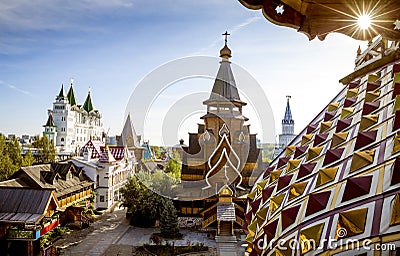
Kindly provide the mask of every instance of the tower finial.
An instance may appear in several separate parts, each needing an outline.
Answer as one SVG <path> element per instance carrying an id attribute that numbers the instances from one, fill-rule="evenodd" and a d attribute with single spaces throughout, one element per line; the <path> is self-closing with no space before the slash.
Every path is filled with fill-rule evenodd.
<path id="1" fill-rule="evenodd" d="M 72 86 L 74 82 L 74 78 L 72 76 L 70 79 L 70 83 Z"/>
<path id="2" fill-rule="evenodd" d="M 225 43 L 224 47 L 220 50 L 220 57 L 221 57 L 226 60 L 228 60 L 231 56 L 231 51 L 227 45 L 227 40 L 229 39 L 227 39 L 230 34 L 227 31 L 223 34 L 221 35 L 225 36 Z"/>
<path id="3" fill-rule="evenodd" d="M 231 34 L 226 31 L 224 34 L 221 35 L 225 36 L 225 46 L 227 46 L 227 44 L 228 36 Z"/>
<path id="4" fill-rule="evenodd" d="M 288 103 L 289 101 L 291 97 L 292 96 L 288 95 L 286 96 Z"/>

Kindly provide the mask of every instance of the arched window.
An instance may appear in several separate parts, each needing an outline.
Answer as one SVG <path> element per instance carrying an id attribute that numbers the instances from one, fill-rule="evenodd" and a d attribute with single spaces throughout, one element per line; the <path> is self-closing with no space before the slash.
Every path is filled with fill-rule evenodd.
<path id="1" fill-rule="evenodd" d="M 64 138 L 61 138 L 61 142 L 64 142 Z"/>

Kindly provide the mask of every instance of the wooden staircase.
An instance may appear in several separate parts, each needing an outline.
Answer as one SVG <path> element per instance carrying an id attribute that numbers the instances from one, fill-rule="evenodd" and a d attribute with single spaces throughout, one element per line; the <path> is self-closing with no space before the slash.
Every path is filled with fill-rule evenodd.
<path id="1" fill-rule="evenodd" d="M 231 222 L 227 222 L 223 221 L 220 223 L 219 236 L 232 236 L 232 224 Z"/>

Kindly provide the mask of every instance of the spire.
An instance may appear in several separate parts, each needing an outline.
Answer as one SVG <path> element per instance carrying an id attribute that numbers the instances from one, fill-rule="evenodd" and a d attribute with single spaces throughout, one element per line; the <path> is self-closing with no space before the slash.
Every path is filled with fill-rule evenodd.
<path id="1" fill-rule="evenodd" d="M 72 77 L 71 80 L 71 81 L 69 90 L 67 94 L 67 98 L 69 102 L 70 105 L 72 106 L 76 106 L 77 104 L 76 98 L 74 92 L 73 85 L 73 81 L 74 81 Z"/>
<path id="2" fill-rule="evenodd" d="M 91 98 L 90 92 L 90 88 L 89 86 L 88 94 L 85 101 L 83 106 L 84 110 L 86 110 L 88 113 L 94 110 L 94 109 Z"/>
<path id="3" fill-rule="evenodd" d="M 64 89 L 64 85 L 62 84 L 60 91 L 56 99 L 64 99 L 65 98 Z"/>
<path id="4" fill-rule="evenodd" d="M 359 46 L 357 50 L 357 57 L 361 55 L 362 51 L 361 50 L 361 46 Z"/>
<path id="5" fill-rule="evenodd" d="M 213 87 L 212 92 L 209 99 L 203 103 L 208 104 L 214 101 L 228 101 L 237 103 L 239 105 L 246 105 L 246 103 L 241 101 L 239 95 L 236 85 L 235 79 L 232 72 L 229 59 L 231 56 L 231 51 L 227 45 L 227 36 L 229 35 L 226 31 L 223 35 L 225 36 L 225 43 L 224 47 L 220 50 L 220 57 L 222 58 L 218 72 Z"/>
<path id="6" fill-rule="evenodd" d="M 133 125 L 131 119 L 130 113 L 129 113 L 125 122 L 123 130 L 121 135 L 122 139 L 123 145 L 129 147 L 127 148 L 135 147 L 139 147 L 140 145 L 139 139 L 137 135 Z"/>
<path id="7" fill-rule="evenodd" d="M 45 125 L 43 126 L 46 127 L 55 127 L 54 121 L 52 116 L 52 112 L 50 112 L 48 118 L 48 119 Z"/>
<path id="8" fill-rule="evenodd" d="M 282 124 L 293 124 L 294 122 L 292 118 L 292 117 L 289 101 L 291 97 L 292 96 L 286 96 L 287 100 L 287 102 L 284 118 L 282 121 Z"/>

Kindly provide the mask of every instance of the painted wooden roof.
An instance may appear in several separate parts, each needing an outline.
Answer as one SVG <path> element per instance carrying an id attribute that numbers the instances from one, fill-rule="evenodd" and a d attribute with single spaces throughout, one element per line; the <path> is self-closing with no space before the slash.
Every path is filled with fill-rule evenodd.
<path id="1" fill-rule="evenodd" d="M 400 40 L 400 15 L 400 1 L 396 0 L 387 0 L 383 1 L 371 0 L 361 0 L 357 1 L 341 0 L 283 0 L 279 1 L 275 0 L 239 0 L 245 7 L 255 10 L 261 10 L 267 20 L 277 25 L 293 28 L 307 35 L 310 40 L 316 37 L 323 41 L 329 33 L 341 33 L 359 40 L 370 40 L 378 35 L 382 35 L 389 40 Z M 359 16 L 368 15 L 371 19 L 371 28 L 365 30 L 359 28 L 358 23 Z"/>
<path id="2" fill-rule="evenodd" d="M 248 198 L 245 229 L 248 235 L 246 239 L 252 250 L 251 255 L 269 255 L 274 252 L 278 255 L 289 255 L 300 252 L 304 255 L 316 255 L 330 250 L 326 241 L 331 238 L 345 243 L 350 239 L 357 239 L 361 242 L 366 238 L 378 238 L 388 242 L 397 241 L 400 233 L 400 130 L 400 57 L 394 61 L 387 63 L 372 72 L 367 72 L 348 83 L 335 97 L 270 165 L 258 179 Z M 303 245 L 297 250 L 282 251 L 276 244 L 280 241 L 295 240 L 300 246 L 305 239 L 314 240 L 319 248 L 310 248 Z M 270 247 L 262 248 L 258 247 L 260 241 L 273 242 Z M 336 253 L 344 253 L 345 248 L 338 246 Z"/>
<path id="3" fill-rule="evenodd" d="M 52 198 L 56 200 L 52 191 L 47 189 L 36 189 L 18 188 L 0 187 L 0 222 L 13 223 L 27 223 L 33 224 L 38 222 L 46 212 L 46 209 L 49 203 Z"/>

